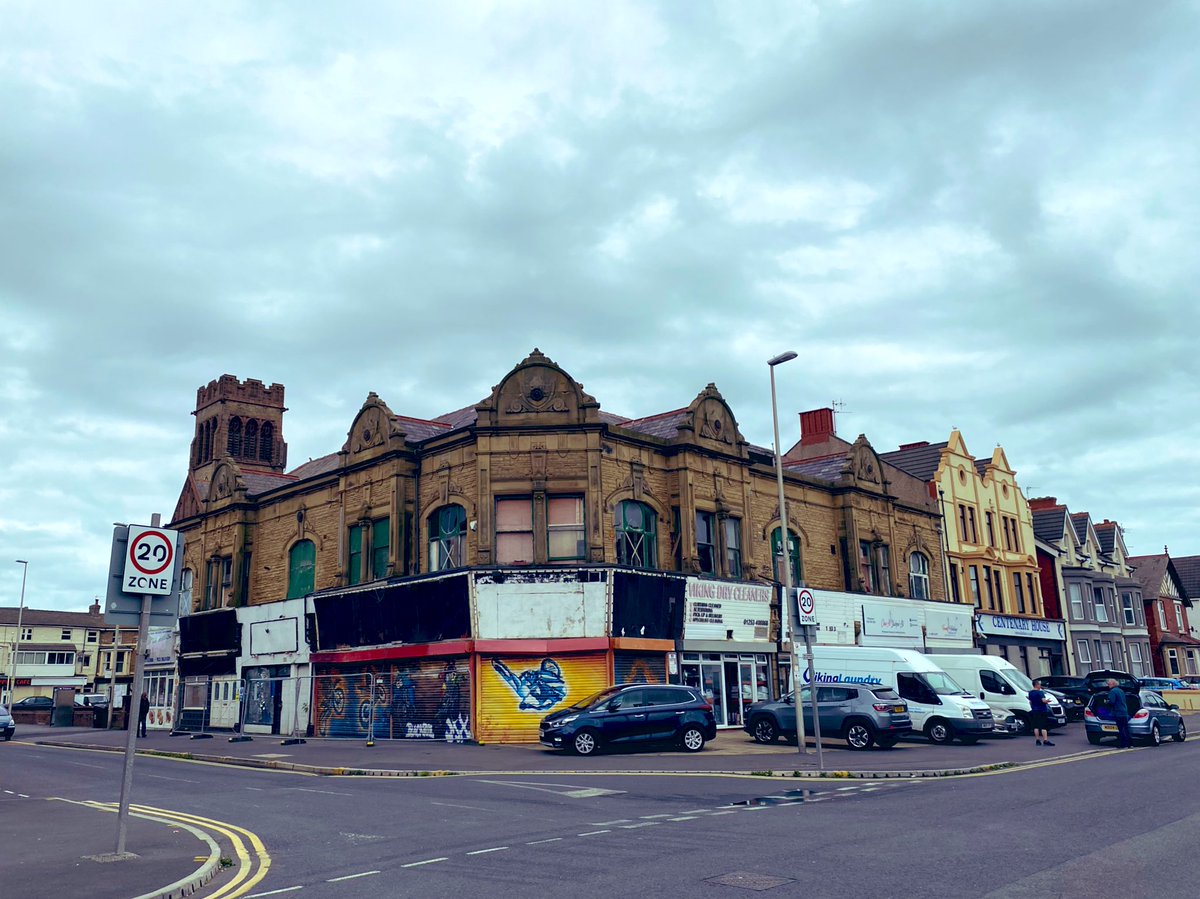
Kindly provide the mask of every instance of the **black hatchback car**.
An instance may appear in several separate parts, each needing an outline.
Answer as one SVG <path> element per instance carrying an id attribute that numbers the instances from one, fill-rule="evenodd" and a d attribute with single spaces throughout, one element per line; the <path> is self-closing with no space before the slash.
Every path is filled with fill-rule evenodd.
<path id="1" fill-rule="evenodd" d="M 1064 711 L 1070 720 L 1081 720 L 1084 715 L 1084 711 L 1093 692 L 1087 688 L 1085 678 L 1072 676 L 1059 675 L 1041 676 L 1040 681 L 1043 687 L 1059 695 Z"/>
<path id="2" fill-rule="evenodd" d="M 698 752 L 716 736 L 716 724 L 712 706 L 698 689 L 674 685 L 625 684 L 607 688 L 571 706 L 552 713 L 540 723 L 539 739 L 542 744 L 588 756 L 607 746 L 636 746 L 673 743 L 690 752 Z"/>

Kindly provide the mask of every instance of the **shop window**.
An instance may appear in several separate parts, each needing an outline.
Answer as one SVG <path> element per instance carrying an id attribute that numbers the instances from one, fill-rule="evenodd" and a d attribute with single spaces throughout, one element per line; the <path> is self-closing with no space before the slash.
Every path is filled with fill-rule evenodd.
<path id="1" fill-rule="evenodd" d="M 371 525 L 371 577 L 376 580 L 387 578 L 390 559 L 390 520 L 387 516 L 373 521 Z"/>
<path id="2" fill-rule="evenodd" d="M 914 552 L 910 554 L 909 567 L 909 592 L 911 598 L 921 600 L 930 599 L 929 560 L 923 553 Z"/>
<path id="3" fill-rule="evenodd" d="M 616 557 L 619 564 L 636 568 L 653 569 L 657 567 L 656 514 L 647 504 L 627 499 L 618 505 L 615 518 L 616 546 Z"/>
<path id="4" fill-rule="evenodd" d="M 788 559 L 790 564 L 792 585 L 794 586 L 800 583 L 802 578 L 802 573 L 799 537 L 789 529 L 788 534 Z M 782 560 L 781 537 L 782 529 L 776 528 L 771 533 L 770 544 L 774 576 L 776 581 L 782 583 L 784 579 L 780 564 Z"/>
<path id="5" fill-rule="evenodd" d="M 716 575 L 715 517 L 712 512 L 697 511 L 695 517 L 697 559 L 701 572 Z"/>
<path id="6" fill-rule="evenodd" d="M 583 497 L 549 497 L 547 504 L 547 557 L 550 562 L 573 561 L 586 561 L 586 547 Z"/>
<path id="7" fill-rule="evenodd" d="M 301 597 L 313 592 L 315 584 L 315 544 L 310 540 L 302 540 L 295 544 L 289 552 L 287 598 Z"/>
<path id="8" fill-rule="evenodd" d="M 448 505 L 434 511 L 428 519 L 429 545 L 429 570 L 435 572 L 463 567 L 467 527 L 467 517 L 463 507 L 456 505 Z"/>
<path id="9" fill-rule="evenodd" d="M 730 578 L 741 578 L 742 572 L 741 520 L 731 517 L 724 519 L 723 526 L 725 545 L 726 568 L 725 575 Z"/>
<path id="10" fill-rule="evenodd" d="M 1013 572 L 1013 579 L 1014 596 L 1018 613 L 1026 613 L 1026 608 L 1025 597 L 1020 572 Z"/>
<path id="11" fill-rule="evenodd" d="M 531 498 L 506 498 L 495 500 L 496 542 L 495 549 L 497 564 L 530 564 L 534 561 L 533 548 L 533 519 Z"/>

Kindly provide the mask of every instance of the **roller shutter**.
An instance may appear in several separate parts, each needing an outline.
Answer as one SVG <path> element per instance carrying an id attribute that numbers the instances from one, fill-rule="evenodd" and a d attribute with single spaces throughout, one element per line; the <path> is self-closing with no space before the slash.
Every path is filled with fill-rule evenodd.
<path id="1" fill-rule="evenodd" d="M 477 739 L 481 742 L 537 742 L 540 720 L 553 711 L 570 705 L 611 684 L 606 653 L 589 653 L 539 656 L 481 656 L 478 661 L 479 679 L 479 709 L 477 717 Z"/>
<path id="2" fill-rule="evenodd" d="M 666 667 L 666 656 L 664 652 L 654 653 L 616 652 L 614 659 L 616 683 L 642 683 L 659 684 L 667 682 Z"/>

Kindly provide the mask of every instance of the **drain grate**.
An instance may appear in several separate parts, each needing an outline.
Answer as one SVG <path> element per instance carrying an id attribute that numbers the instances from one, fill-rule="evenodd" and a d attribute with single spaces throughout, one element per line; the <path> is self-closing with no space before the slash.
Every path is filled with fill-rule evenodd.
<path id="1" fill-rule="evenodd" d="M 732 872 L 726 874 L 710 878 L 705 882 L 757 891 L 763 891 L 786 884 L 795 882 L 795 879 L 749 872 Z"/>

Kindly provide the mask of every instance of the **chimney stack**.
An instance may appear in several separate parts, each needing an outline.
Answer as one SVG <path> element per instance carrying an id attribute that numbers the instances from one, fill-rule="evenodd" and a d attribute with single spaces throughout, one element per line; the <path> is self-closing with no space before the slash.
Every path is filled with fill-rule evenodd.
<path id="1" fill-rule="evenodd" d="M 836 436 L 834 416 L 834 409 L 827 407 L 800 413 L 801 446 L 823 443 L 828 437 Z"/>

